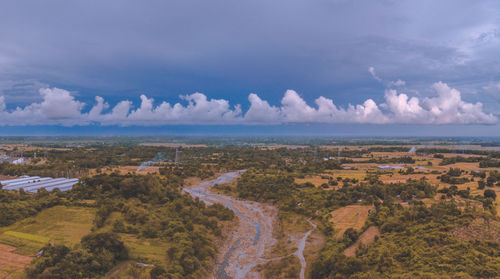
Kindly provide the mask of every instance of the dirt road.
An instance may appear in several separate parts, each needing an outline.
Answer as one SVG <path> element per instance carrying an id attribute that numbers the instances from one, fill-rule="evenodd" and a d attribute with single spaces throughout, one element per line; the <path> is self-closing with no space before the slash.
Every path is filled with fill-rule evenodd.
<path id="1" fill-rule="evenodd" d="M 250 201 L 240 200 L 227 196 L 214 193 L 210 191 L 211 187 L 216 184 L 228 182 L 240 175 L 242 171 L 237 171 L 223 174 L 214 180 L 201 183 L 192 187 L 184 188 L 184 191 L 202 200 L 208 204 L 216 203 L 220 203 L 234 211 L 239 218 L 239 224 L 236 230 L 223 248 L 221 255 L 217 261 L 216 268 L 214 277 L 218 279 L 232 278 L 236 279 L 245 278 L 260 278 L 260 274 L 253 269 L 258 265 L 268 261 L 263 257 L 271 248 L 275 244 L 276 240 L 272 235 L 273 229 L 273 224 L 277 217 L 278 210 L 272 206 Z"/>
<path id="2" fill-rule="evenodd" d="M 306 261 L 303 252 L 305 248 L 307 239 L 312 232 L 316 229 L 317 225 L 312 222 L 308 218 L 308 223 L 311 224 L 312 228 L 311 230 L 307 231 L 305 235 L 300 239 L 297 246 L 298 248 L 296 252 L 293 254 L 298 257 L 301 264 L 301 268 L 299 278 L 301 279 L 305 279 Z"/>

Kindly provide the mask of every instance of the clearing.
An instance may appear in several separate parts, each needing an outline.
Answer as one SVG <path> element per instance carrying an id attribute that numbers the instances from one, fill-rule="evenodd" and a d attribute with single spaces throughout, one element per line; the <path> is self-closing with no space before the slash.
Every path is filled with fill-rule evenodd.
<path id="1" fill-rule="evenodd" d="M 10 246 L 11 245 L 0 244 L 0 278 L 11 278 L 18 274 L 22 272 L 25 267 L 32 261 L 32 257 L 15 254 L 16 247 Z"/>
<path id="2" fill-rule="evenodd" d="M 333 222 L 336 230 L 338 230 L 337 235 L 338 238 L 342 237 L 343 233 L 349 228 L 352 228 L 359 231 L 364 225 L 368 217 L 369 211 L 375 207 L 368 205 L 348 205 L 350 206 L 343 207 L 336 210 L 331 213 L 332 217 L 331 221 Z"/>
<path id="3" fill-rule="evenodd" d="M 374 242 L 376 236 L 380 235 L 380 232 L 378 228 L 374 226 L 370 226 L 367 230 L 360 235 L 357 241 L 345 250 L 344 251 L 344 255 L 348 257 L 352 257 L 356 255 L 356 251 L 362 243 L 363 246 L 367 246 Z"/>
<path id="4" fill-rule="evenodd" d="M 0 229 L 0 243 L 11 245 L 17 248 L 16 253 L 31 256 L 35 254 L 49 241 L 60 244 L 72 245 L 80 242 L 81 238 L 90 233 L 93 223 L 95 212 L 95 208 L 79 207 L 57 206 L 43 210 L 35 216 L 27 218 L 17 222 L 12 225 Z"/>
<path id="5" fill-rule="evenodd" d="M 328 180 L 327 178 L 323 178 L 320 176 L 307 176 L 309 177 L 301 178 L 295 178 L 295 183 L 300 184 L 306 183 L 308 182 L 313 184 L 317 187 L 318 187 L 325 183 L 328 184 Z M 325 176 L 324 176 L 322 177 L 327 177 Z"/>
<path id="6" fill-rule="evenodd" d="M 455 228 L 452 232 L 453 235 L 461 239 L 471 241 L 477 240 L 486 241 L 484 240 L 496 241 L 500 240 L 500 222 L 493 219 L 476 218 L 468 225 Z"/>

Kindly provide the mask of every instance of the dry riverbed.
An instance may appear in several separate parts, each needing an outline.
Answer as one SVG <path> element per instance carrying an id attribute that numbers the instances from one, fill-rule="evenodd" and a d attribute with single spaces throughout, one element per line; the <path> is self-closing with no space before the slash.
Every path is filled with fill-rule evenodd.
<path id="1" fill-rule="evenodd" d="M 240 200 L 227 196 L 211 192 L 210 188 L 216 184 L 226 183 L 239 176 L 241 171 L 223 174 L 214 180 L 200 183 L 192 187 L 184 188 L 186 192 L 209 204 L 216 203 L 220 203 L 234 211 L 238 217 L 239 221 L 237 228 L 221 250 L 220 256 L 217 260 L 214 277 L 217 278 L 260 278 L 259 272 L 253 269 L 257 266 L 266 262 L 265 254 L 272 248 L 276 241 L 273 235 L 273 225 L 277 217 L 278 211 L 274 206 L 250 201 Z"/>
<path id="2" fill-rule="evenodd" d="M 217 184 L 227 183 L 238 177 L 244 171 L 238 171 L 221 174 L 218 178 L 209 181 L 194 183 L 184 188 L 184 191 L 208 204 L 219 203 L 234 211 L 238 218 L 237 226 L 221 248 L 217 259 L 213 277 L 218 279 L 235 278 L 233 279 L 248 278 L 261 278 L 261 268 L 267 263 L 286 258 L 292 255 L 298 259 L 301 267 L 296 271 L 301 279 L 305 278 L 306 266 L 306 260 L 304 256 L 304 250 L 308 239 L 311 233 L 316 229 L 316 225 L 308 219 L 307 222 L 308 229 L 297 237 L 287 236 L 294 238 L 293 245 L 296 249 L 293 253 L 284 256 L 272 257 L 272 250 L 277 243 L 275 232 L 278 218 L 278 209 L 272 205 L 239 199 L 211 191 L 210 188 Z M 293 231 L 293 235 L 298 234 Z"/>

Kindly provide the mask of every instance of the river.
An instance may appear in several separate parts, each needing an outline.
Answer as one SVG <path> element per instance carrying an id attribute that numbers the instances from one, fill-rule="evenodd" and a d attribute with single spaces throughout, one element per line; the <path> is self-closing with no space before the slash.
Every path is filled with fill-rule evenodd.
<path id="1" fill-rule="evenodd" d="M 192 187 L 185 187 L 184 191 L 208 204 L 216 203 L 220 203 L 235 212 L 239 219 L 238 226 L 235 231 L 220 252 L 222 252 L 220 256 L 217 260 L 214 277 L 218 279 L 235 278 L 233 279 L 248 278 L 260 278 L 260 274 L 253 269 L 258 265 L 267 262 L 265 256 L 276 242 L 276 240 L 273 236 L 273 224 L 277 217 L 278 212 L 276 208 L 270 205 L 249 201 L 236 199 L 231 197 L 211 192 L 210 188 L 216 184 L 225 183 L 237 178 L 243 171 L 236 171 L 223 174 L 217 178 L 213 180 L 201 183 Z"/>

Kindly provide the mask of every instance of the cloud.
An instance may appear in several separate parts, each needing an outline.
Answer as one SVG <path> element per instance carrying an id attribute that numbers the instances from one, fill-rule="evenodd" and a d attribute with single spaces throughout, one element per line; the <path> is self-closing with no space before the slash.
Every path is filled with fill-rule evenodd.
<path id="1" fill-rule="evenodd" d="M 40 105 L 39 109 L 41 114 L 52 120 L 58 120 L 78 118 L 82 109 L 85 105 L 85 104 L 75 100 L 73 96 L 67 91 L 62 89 L 54 88 L 46 88 L 44 89 L 40 89 L 40 93 L 43 97 L 43 101 Z"/>
<path id="2" fill-rule="evenodd" d="M 5 98 L 4 96 L 0 96 L 0 112 L 4 111 L 6 109 Z"/>
<path id="3" fill-rule="evenodd" d="M 390 88 L 394 87 L 398 87 L 405 86 L 406 84 L 406 82 L 400 79 L 399 79 L 395 81 L 386 81 L 381 78 L 376 74 L 375 69 L 372 65 L 368 70 L 373 78 L 377 81 L 383 84 L 387 87 L 391 87 Z"/>
<path id="4" fill-rule="evenodd" d="M 478 89 L 500 75 L 499 58 L 500 43 L 498 13 L 500 2 L 491 0 L 472 5 L 467 1 L 340 1 L 316 1 L 306 4 L 302 1 L 246 1 L 244 5 L 223 1 L 155 1 L 128 3 L 117 10 L 118 0 L 100 1 L 98 10 L 90 1 L 82 1 L 77 5 L 67 6 L 66 2 L 58 0 L 35 4 L 4 0 L 0 14 L 0 36 L 0 91 L 9 102 L 24 105 L 39 97 L 38 89 L 42 87 L 37 81 L 50 84 L 66 84 L 74 88 L 85 88 L 106 93 L 105 98 L 115 98 L 133 88 L 148 88 L 153 92 L 176 92 L 180 87 L 190 93 L 200 88 L 214 92 L 240 92 L 251 85 L 257 85 L 261 88 L 284 88 L 293 82 L 293 88 L 300 88 L 306 92 L 319 92 L 329 89 L 344 88 L 360 95 L 377 86 L 368 82 L 373 78 L 386 80 L 391 88 L 405 86 L 394 77 L 402 77 L 407 84 L 423 87 L 435 80 L 459 81 L 470 89 Z M 248 94 L 235 94 L 239 103 L 244 102 Z"/>
<path id="5" fill-rule="evenodd" d="M 245 115 L 245 120 L 249 123 L 268 123 L 272 124 L 279 123 L 281 120 L 282 116 L 279 108 L 274 106 L 269 105 L 268 101 L 262 100 L 256 93 L 251 93 L 248 97 L 249 103 L 250 101 L 250 106 L 248 110 Z"/>
<path id="6" fill-rule="evenodd" d="M 295 90 L 286 90 L 279 106 L 273 106 L 254 93 L 249 94 L 248 99 L 250 105 L 247 111 L 243 112 L 239 104 L 231 106 L 229 100 L 219 99 L 211 99 L 201 93 L 196 93 L 180 96 L 181 102 L 173 104 L 162 102 L 155 106 L 155 100 L 144 95 L 140 96 L 141 102 L 135 109 L 132 101 L 122 100 L 112 107 L 100 96 L 95 96 L 95 103 L 91 106 L 79 101 L 67 90 L 56 88 L 48 88 L 40 89 L 41 102 L 7 111 L 4 96 L 0 96 L 0 122 L 2 126 L 53 125 L 73 126 L 78 125 L 160 126 L 165 125 L 216 125 L 239 124 L 263 125 L 289 123 L 353 123 L 376 124 L 493 124 L 497 122 L 496 115 L 485 113 L 481 102 L 469 103 L 462 100 L 460 92 L 442 82 L 437 82 L 431 86 L 436 93 L 435 97 L 420 99 L 416 97 L 411 97 L 404 93 L 399 93 L 394 89 L 385 90 L 385 102 L 378 105 L 373 99 L 368 99 L 361 104 L 354 105 L 350 104 L 345 108 L 335 104 L 332 99 L 321 96 L 314 101 L 314 105 L 309 105 Z"/>
<path id="7" fill-rule="evenodd" d="M 385 94 L 386 106 L 392 115 L 393 122 L 398 123 L 433 124 L 471 124 L 475 123 L 490 124 L 496 123 L 497 119 L 494 115 L 485 113 L 483 109 L 482 103 L 478 102 L 474 104 L 465 102 L 461 99 L 461 93 L 455 89 L 442 82 L 437 82 L 432 85 L 432 89 L 437 93 L 437 97 L 429 98 L 424 98 L 422 102 L 416 97 L 409 98 L 406 94 L 399 94 L 394 90 L 387 90 Z"/>
<path id="8" fill-rule="evenodd" d="M 0 105 L 4 109 L 0 111 L 0 120 L 3 125 L 13 126 L 36 125 L 50 124 L 57 125 L 78 125 L 87 124 L 86 117 L 82 117 L 81 112 L 85 105 L 85 104 L 74 99 L 70 92 L 66 90 L 57 88 L 46 88 L 38 90 L 43 99 L 41 103 L 33 103 L 23 108 L 19 107 L 12 111 L 5 110 L 4 96 L 1 96 L 3 105 Z"/>
<path id="9" fill-rule="evenodd" d="M 372 66 L 371 65 L 368 69 L 368 70 L 373 78 L 378 81 L 380 82 L 383 80 L 379 77 L 378 77 L 375 71 L 375 68 Z"/>
<path id="10" fill-rule="evenodd" d="M 396 87 L 405 86 L 406 84 L 406 82 L 402 80 L 398 79 L 397 81 L 389 81 L 389 87 Z"/>
<path id="11" fill-rule="evenodd" d="M 496 83 L 491 83 L 488 85 L 483 87 L 483 90 L 488 94 L 495 99 L 500 102 L 500 82 Z"/>

